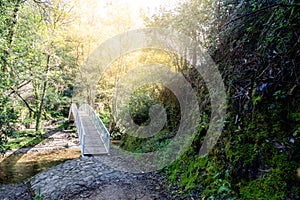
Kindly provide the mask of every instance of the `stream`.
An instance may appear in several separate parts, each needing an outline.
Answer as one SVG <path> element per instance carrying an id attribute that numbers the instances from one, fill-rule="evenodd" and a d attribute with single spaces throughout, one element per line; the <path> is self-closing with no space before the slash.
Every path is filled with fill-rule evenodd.
<path id="1" fill-rule="evenodd" d="M 33 176 L 37 174 L 63 162 L 67 160 L 78 158 L 80 157 L 81 153 L 79 148 L 65 148 L 67 149 L 45 151 L 37 152 L 30 152 L 26 153 L 12 154 L 1 159 L 0 160 L 0 184 L 15 184 L 20 183 Z"/>

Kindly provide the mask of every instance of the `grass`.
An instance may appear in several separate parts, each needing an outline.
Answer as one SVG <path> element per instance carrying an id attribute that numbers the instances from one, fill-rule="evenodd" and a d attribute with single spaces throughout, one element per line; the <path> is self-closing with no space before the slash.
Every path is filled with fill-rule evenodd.
<path id="1" fill-rule="evenodd" d="M 41 189 L 39 187 L 38 192 L 38 194 L 34 195 L 34 200 L 43 200 L 44 199 L 44 195 L 41 193 Z"/>
<path id="2" fill-rule="evenodd" d="M 11 136 L 8 139 L 7 145 L 6 143 L 5 145 L 5 149 L 8 150 L 18 149 L 21 148 L 33 146 L 40 143 L 44 138 L 42 137 L 40 133 L 36 133 L 35 131 L 29 130 L 25 130 L 27 131 L 16 132 Z"/>

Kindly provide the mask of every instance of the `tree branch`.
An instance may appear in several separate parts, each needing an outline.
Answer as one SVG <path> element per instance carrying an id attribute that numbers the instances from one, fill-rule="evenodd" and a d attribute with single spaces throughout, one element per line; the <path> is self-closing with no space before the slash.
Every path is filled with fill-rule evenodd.
<path id="1" fill-rule="evenodd" d="M 235 18 L 231 20 L 222 27 L 227 26 L 232 23 L 240 19 L 251 16 L 252 15 L 262 12 L 268 9 L 282 7 L 299 7 L 300 9 L 300 4 L 272 4 L 274 5 L 267 6 L 258 10 L 246 14 Z"/>
<path id="2" fill-rule="evenodd" d="M 14 93 L 23 101 L 26 106 L 31 112 L 35 112 L 30 106 L 26 100 L 13 88 L 11 86 L 11 91 L 12 89 Z"/>
<path id="3" fill-rule="evenodd" d="M 16 90 L 18 90 L 23 87 L 30 83 L 32 81 L 30 80 L 28 81 L 27 81 L 18 86 L 16 89 L 12 89 L 13 91 L 8 95 L 10 96 L 15 93 L 16 93 Z"/>

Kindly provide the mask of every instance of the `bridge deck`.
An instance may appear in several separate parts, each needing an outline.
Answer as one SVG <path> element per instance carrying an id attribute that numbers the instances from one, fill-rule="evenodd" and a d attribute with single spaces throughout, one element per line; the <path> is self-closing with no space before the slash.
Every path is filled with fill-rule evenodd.
<path id="1" fill-rule="evenodd" d="M 84 151 L 84 155 L 94 155 L 107 154 L 107 152 L 102 141 L 98 132 L 96 128 L 88 115 L 88 114 L 83 111 L 78 111 L 78 113 L 85 131 L 85 140 Z"/>

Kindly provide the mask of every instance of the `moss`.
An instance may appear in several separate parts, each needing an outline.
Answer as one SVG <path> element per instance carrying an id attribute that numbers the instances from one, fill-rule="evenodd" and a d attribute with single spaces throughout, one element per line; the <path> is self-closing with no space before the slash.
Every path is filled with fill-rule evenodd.
<path id="1" fill-rule="evenodd" d="M 279 199 L 284 199 L 285 194 L 284 190 L 286 189 L 286 184 L 282 183 L 282 181 L 280 180 L 275 179 L 275 181 L 273 176 L 268 176 L 270 177 L 263 178 L 249 182 L 249 184 L 245 187 L 241 189 L 241 199 L 251 199 L 255 200 L 260 199 L 268 199 L 272 200 Z"/>
<path id="2" fill-rule="evenodd" d="M 288 188 L 288 181 L 296 181 L 296 171 L 298 164 L 297 162 L 287 160 L 287 155 L 281 154 L 276 156 L 271 159 L 270 163 L 271 169 L 266 175 L 259 178 L 246 183 L 245 186 L 241 187 L 240 191 L 241 199 L 286 199 L 286 196 Z"/>
<path id="3" fill-rule="evenodd" d="M 287 101 L 276 102 L 274 110 L 267 109 L 271 106 L 270 100 L 263 99 L 256 104 L 256 110 L 249 115 L 243 116 L 239 121 L 238 125 L 234 123 L 234 119 L 235 115 L 231 112 L 227 120 L 228 122 L 218 143 L 210 154 L 205 157 L 198 157 L 199 147 L 206 129 L 200 130 L 189 150 L 182 156 L 165 169 L 166 176 L 170 185 L 176 188 L 181 197 L 186 197 L 193 192 L 198 191 L 199 198 L 214 199 L 233 199 L 237 198 L 244 199 L 284 199 L 288 198 L 290 194 L 295 195 L 300 192 L 294 187 L 299 185 L 299 181 L 296 180 L 296 173 L 297 169 L 300 165 L 298 151 L 299 153 L 300 131 L 298 121 L 299 108 L 294 104 Z M 286 126 L 290 124 L 293 126 Z"/>

